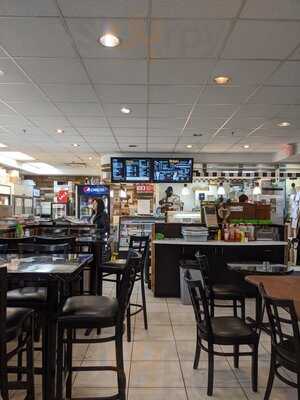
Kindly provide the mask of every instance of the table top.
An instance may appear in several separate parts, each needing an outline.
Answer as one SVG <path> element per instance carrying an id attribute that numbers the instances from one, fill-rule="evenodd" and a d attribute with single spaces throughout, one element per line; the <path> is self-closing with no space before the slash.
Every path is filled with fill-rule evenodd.
<path id="1" fill-rule="evenodd" d="M 92 260 L 93 256 L 90 254 L 73 254 L 41 255 L 37 255 L 25 257 L 20 257 L 15 254 L 9 254 L 11 255 L 1 256 L 0 261 L 1 265 L 5 265 L 7 268 L 8 275 L 15 277 L 21 277 L 25 279 L 30 278 L 48 279 L 50 277 L 55 276 L 67 279 L 78 273 L 84 266 Z"/>
<path id="2" fill-rule="evenodd" d="M 262 283 L 264 287 L 267 294 L 272 297 L 280 299 L 286 299 L 293 300 L 294 302 L 299 321 L 300 319 L 300 276 L 288 275 L 290 276 L 272 276 L 255 275 L 251 276 L 247 276 L 245 280 L 257 286 Z"/>
<path id="3" fill-rule="evenodd" d="M 288 266 L 284 264 L 273 264 L 271 263 L 267 265 L 267 266 L 262 263 L 228 263 L 227 265 L 230 270 L 236 271 L 245 274 L 272 275 L 284 275 L 292 273 L 294 270 L 292 266 Z"/>
<path id="4" fill-rule="evenodd" d="M 286 246 L 289 242 L 281 241 L 275 241 L 271 240 L 257 241 L 239 242 L 221 241 L 211 240 L 200 242 L 202 241 L 190 241 L 180 238 L 167 238 L 160 240 L 154 240 L 152 244 L 159 245 L 182 245 L 205 246 Z"/>

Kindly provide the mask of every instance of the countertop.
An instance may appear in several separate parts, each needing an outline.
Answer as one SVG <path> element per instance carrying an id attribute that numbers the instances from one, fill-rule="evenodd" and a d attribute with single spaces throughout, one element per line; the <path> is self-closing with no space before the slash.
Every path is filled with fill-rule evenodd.
<path id="1" fill-rule="evenodd" d="M 151 243 L 159 245 L 179 245 L 214 246 L 283 246 L 289 244 L 284 241 L 274 241 L 270 240 L 264 241 L 258 241 L 240 242 L 218 241 L 212 240 L 204 242 L 194 241 L 189 241 L 178 238 L 174 238 L 176 239 L 171 239 L 155 240 Z"/>

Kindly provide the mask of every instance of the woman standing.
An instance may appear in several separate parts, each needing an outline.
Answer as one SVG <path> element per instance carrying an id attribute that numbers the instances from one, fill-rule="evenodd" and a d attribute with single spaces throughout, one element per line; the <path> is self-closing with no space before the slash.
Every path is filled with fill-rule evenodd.
<path id="1" fill-rule="evenodd" d="M 103 200 L 99 198 L 100 199 L 94 199 L 93 202 L 93 206 L 92 204 L 93 209 L 92 214 L 90 220 L 91 223 L 96 225 L 97 231 L 100 235 L 104 235 L 109 232 L 109 224 L 110 224 L 108 215 L 105 210 L 105 205 Z"/>

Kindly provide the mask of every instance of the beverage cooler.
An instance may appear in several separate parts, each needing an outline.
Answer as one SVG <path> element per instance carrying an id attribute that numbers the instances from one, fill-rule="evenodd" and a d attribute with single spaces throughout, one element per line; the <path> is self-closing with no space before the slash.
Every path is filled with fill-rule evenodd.
<path id="1" fill-rule="evenodd" d="M 11 204 L 11 187 L 7 185 L 2 185 L 1 183 L 0 188 L 0 206 L 10 206 Z"/>
<path id="2" fill-rule="evenodd" d="M 18 196 L 14 196 L 14 215 L 32 215 L 33 213 L 33 198 L 31 197 Z"/>
<path id="3" fill-rule="evenodd" d="M 76 204 L 76 217 L 81 220 L 88 222 L 91 216 L 92 212 L 92 204 L 94 199 L 101 198 L 104 202 L 106 211 L 109 216 L 110 214 L 110 187 L 106 185 L 77 185 L 76 188 L 75 198 Z"/>
<path id="4" fill-rule="evenodd" d="M 34 188 L 33 191 L 33 212 L 35 216 L 41 216 L 42 211 L 41 208 L 40 190 L 36 188 Z"/>
<path id="5" fill-rule="evenodd" d="M 59 203 L 52 203 L 52 209 L 51 213 L 52 217 L 53 220 L 61 218 L 65 218 L 67 215 L 67 204 Z"/>

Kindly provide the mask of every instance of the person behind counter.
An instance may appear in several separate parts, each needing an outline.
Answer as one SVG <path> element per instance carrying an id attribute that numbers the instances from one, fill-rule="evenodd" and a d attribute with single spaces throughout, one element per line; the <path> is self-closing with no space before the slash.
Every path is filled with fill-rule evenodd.
<path id="1" fill-rule="evenodd" d="M 99 198 L 100 199 L 94 199 L 92 205 L 93 209 L 90 221 L 91 224 L 95 224 L 98 232 L 102 235 L 103 235 L 109 232 L 109 219 L 108 215 L 105 210 L 105 205 L 103 200 Z"/>
<path id="2" fill-rule="evenodd" d="M 218 216 L 221 224 L 225 224 L 228 223 L 228 220 L 231 213 L 230 210 L 231 201 L 229 200 L 225 201 L 227 202 L 223 201 L 223 202 L 219 204 L 217 212 L 218 212 Z"/>

